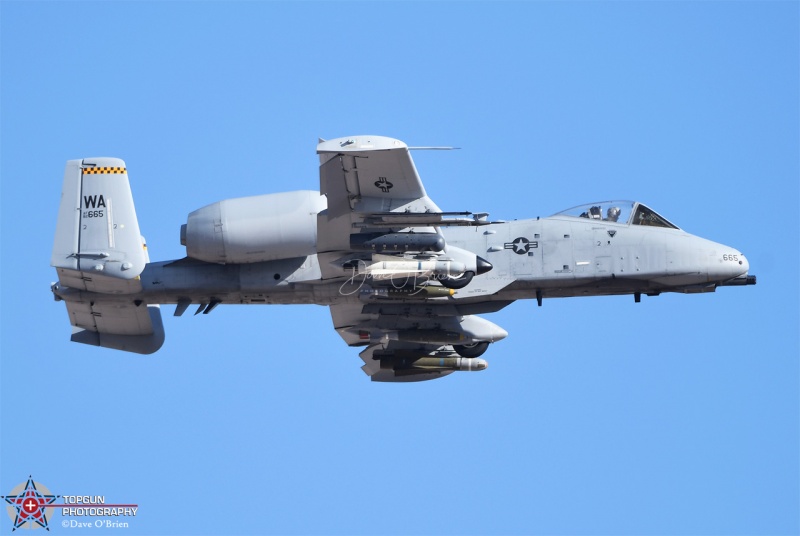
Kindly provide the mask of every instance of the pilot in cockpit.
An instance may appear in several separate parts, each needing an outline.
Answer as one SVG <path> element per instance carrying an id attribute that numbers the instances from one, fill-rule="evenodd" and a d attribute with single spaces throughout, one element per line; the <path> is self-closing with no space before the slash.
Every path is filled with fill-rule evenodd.
<path id="1" fill-rule="evenodd" d="M 580 217 L 592 219 L 601 219 L 602 217 L 601 207 L 597 206 L 592 206 L 588 212 L 583 212 Z"/>
<path id="2" fill-rule="evenodd" d="M 621 212 L 619 207 L 610 207 L 607 212 L 607 216 L 606 220 L 608 221 L 617 222 L 619 218 Z"/>

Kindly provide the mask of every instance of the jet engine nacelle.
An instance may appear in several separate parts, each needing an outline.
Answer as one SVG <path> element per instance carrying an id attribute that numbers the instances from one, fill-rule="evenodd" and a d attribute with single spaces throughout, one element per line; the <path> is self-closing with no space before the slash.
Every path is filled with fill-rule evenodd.
<path id="1" fill-rule="evenodd" d="M 317 213 L 326 208 L 326 198 L 315 191 L 295 191 L 290 192 L 224 200 L 201 208 L 189 214 L 186 224 L 181 226 L 181 244 L 186 246 L 188 257 L 208 262 L 221 263 L 250 263 L 306 256 L 316 253 L 317 227 Z"/>

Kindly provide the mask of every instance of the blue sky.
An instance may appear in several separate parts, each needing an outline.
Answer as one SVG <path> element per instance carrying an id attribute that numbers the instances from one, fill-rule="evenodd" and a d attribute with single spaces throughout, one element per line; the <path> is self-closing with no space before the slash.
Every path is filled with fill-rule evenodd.
<path id="1" fill-rule="evenodd" d="M 798 277 L 800 153 L 800 5 L 796 2 L 469 2 L 415 3 L 15 2 L 0 2 L 0 171 L 2 202 L 0 413 L 0 495 L 32 476 L 58 494 L 104 495 L 108 502 L 137 503 L 140 511 L 119 534 L 793 534 L 800 532 Z M 688 232 L 736 247 L 747 255 L 759 285 L 700 295 L 664 295 L 654 298 L 615 297 L 518 302 L 489 318 L 511 333 L 486 354 L 489 370 L 410 385 L 372 384 L 359 369 L 361 361 L 333 330 L 327 308 L 315 306 L 220 306 L 210 315 L 171 317 L 172 306 L 165 306 L 166 345 L 155 355 L 144 357 L 73 344 L 64 305 L 53 302 L 48 285 L 57 277 L 49 262 L 65 160 L 91 156 L 118 156 L 127 162 L 139 218 L 153 260 L 180 258 L 179 228 L 190 211 L 223 198 L 318 187 L 316 140 L 358 134 L 387 135 L 414 145 L 454 145 L 461 151 L 414 153 L 427 193 L 445 210 L 487 211 L 497 220 L 544 216 L 581 203 L 616 197 L 642 200 Z M 50 533 L 82 534 L 81 529 L 64 529 L 56 513 Z M 3 516 L 0 533 L 10 532 L 12 522 Z"/>

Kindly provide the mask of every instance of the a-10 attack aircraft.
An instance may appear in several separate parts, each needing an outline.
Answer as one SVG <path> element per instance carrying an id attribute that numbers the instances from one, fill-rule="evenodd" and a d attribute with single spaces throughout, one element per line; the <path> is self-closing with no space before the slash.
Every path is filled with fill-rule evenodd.
<path id="1" fill-rule="evenodd" d="M 73 328 L 72 341 L 144 354 L 160 349 L 165 338 L 159 304 L 176 304 L 175 317 L 192 307 L 206 315 L 220 304 L 317 304 L 330 306 L 334 327 L 349 346 L 362 346 L 363 370 L 375 381 L 416 381 L 438 378 L 456 371 L 483 370 L 488 364 L 480 357 L 490 344 L 508 336 L 504 329 L 477 315 L 498 311 L 516 300 L 564 297 L 629 294 L 638 302 L 643 294 L 712 292 L 718 287 L 756 284 L 745 255 L 733 248 L 688 234 L 645 205 L 630 200 L 589 203 L 543 218 L 490 223 L 486 214 L 444 212 L 426 195 L 406 143 L 385 136 L 356 136 L 319 142 L 320 191 L 298 191 L 224 200 L 193 211 L 179 231 L 187 256 L 178 260 L 151 263 L 137 221 L 125 163 L 117 158 L 91 158 L 67 161 L 51 263 L 59 275 L 51 289 L 57 301 L 64 300 Z"/>

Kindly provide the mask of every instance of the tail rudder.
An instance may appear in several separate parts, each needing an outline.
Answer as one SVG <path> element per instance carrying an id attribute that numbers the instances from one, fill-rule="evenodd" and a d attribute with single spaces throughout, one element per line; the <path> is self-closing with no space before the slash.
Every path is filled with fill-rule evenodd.
<path id="1" fill-rule="evenodd" d="M 123 293 L 137 292 L 139 288 L 135 283 L 148 261 L 146 249 L 142 239 L 136 215 L 125 162 L 116 158 L 91 158 L 68 161 L 65 170 L 60 207 L 51 261 L 51 265 L 56 268 L 62 285 L 100 292 Z"/>

